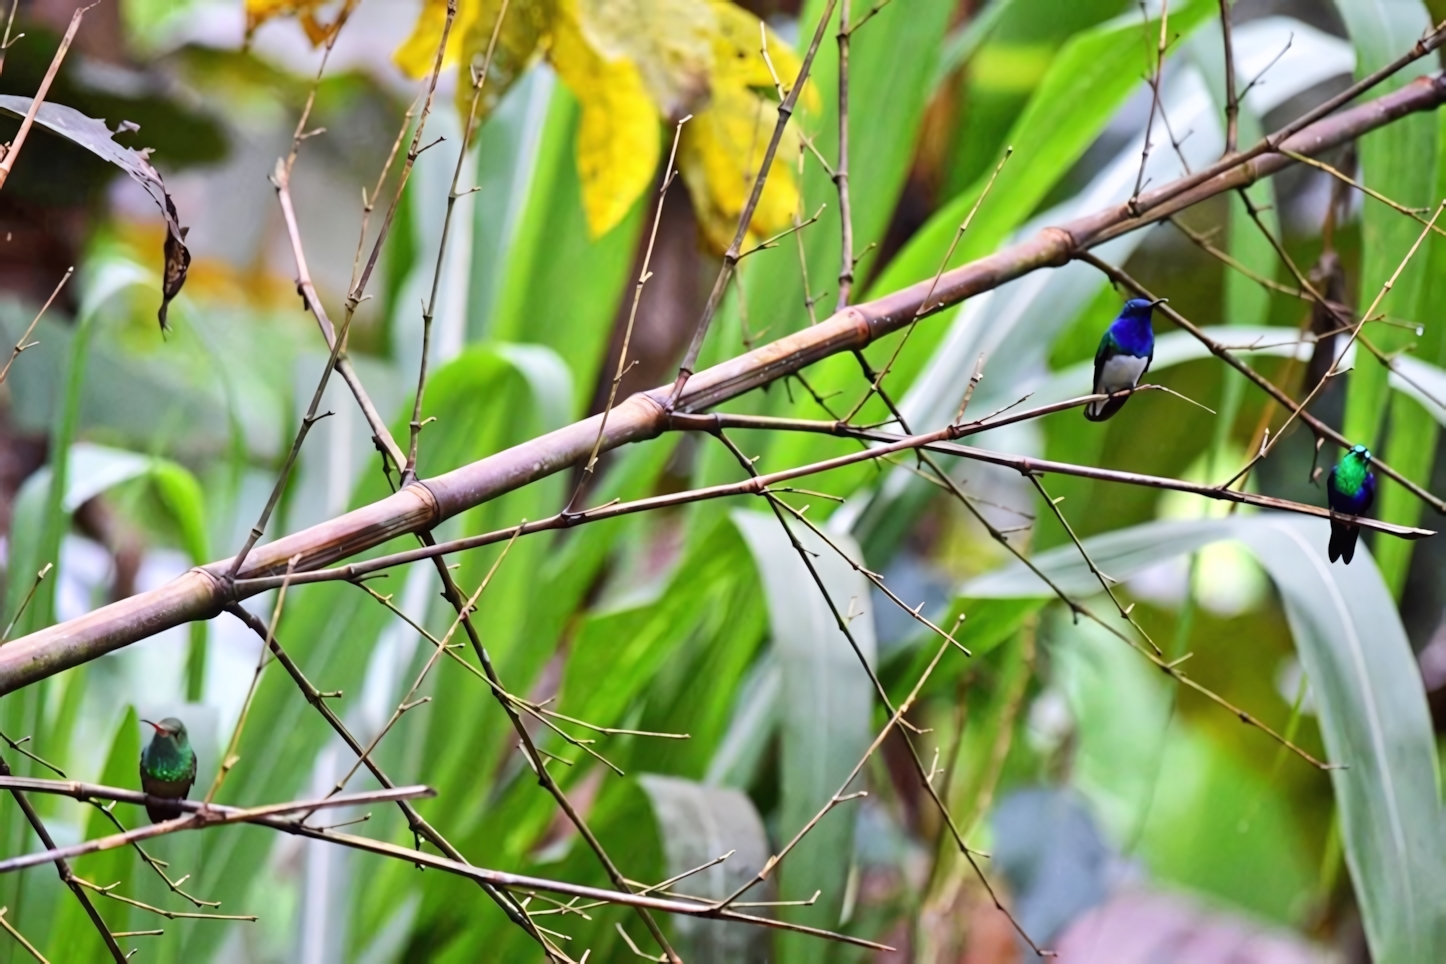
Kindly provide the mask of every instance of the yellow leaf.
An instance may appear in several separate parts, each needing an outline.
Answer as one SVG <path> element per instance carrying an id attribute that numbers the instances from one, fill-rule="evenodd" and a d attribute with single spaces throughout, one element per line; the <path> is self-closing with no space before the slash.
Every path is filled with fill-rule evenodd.
<path id="1" fill-rule="evenodd" d="M 319 9 L 327 4 L 327 0 L 246 0 L 246 35 L 248 39 L 260 25 L 273 18 L 296 16 L 312 44 L 318 46 L 329 38 L 341 25 L 350 14 L 357 0 L 346 0 L 329 23 L 322 22 L 317 15 Z"/>
<path id="2" fill-rule="evenodd" d="M 785 96 L 801 70 L 801 59 L 794 50 L 765 25 L 763 31 L 767 38 L 768 59 L 774 65 L 771 72 L 762 54 L 763 46 L 760 30 L 761 21 L 751 13 L 726 0 L 711 0 L 716 17 L 717 29 L 713 39 L 714 57 L 713 87 L 727 86 L 751 88 L 772 93 L 776 97 L 775 83 L 781 85 Z M 811 111 L 819 108 L 818 92 L 810 80 L 805 86 L 799 100 Z"/>
<path id="3" fill-rule="evenodd" d="M 748 88 L 715 86 L 710 104 L 685 125 L 679 152 L 679 168 L 686 182 L 705 236 L 718 250 L 725 250 L 733 239 L 740 216 L 777 121 L 776 105 Z M 800 141 L 790 124 L 781 141 L 750 226 L 749 237 L 756 241 L 788 228 L 798 207 L 798 188 L 789 160 L 796 158 Z"/>
<path id="4" fill-rule="evenodd" d="M 577 165 L 582 184 L 584 209 L 590 233 L 594 238 L 603 235 L 619 222 L 652 182 L 660 151 L 659 117 L 637 67 L 625 57 L 607 61 L 585 41 L 578 21 L 575 0 L 562 0 L 555 23 L 550 58 L 560 77 L 581 103 L 581 117 L 577 133 Z"/>
<path id="5" fill-rule="evenodd" d="M 677 118 L 699 106 L 709 91 L 708 77 L 713 66 L 716 17 L 710 0 L 577 0 L 578 19 L 582 34 L 592 48 L 608 62 L 627 57 L 637 68 L 650 95 L 664 117 Z"/>
<path id="6" fill-rule="evenodd" d="M 402 71 L 414 78 L 429 76 L 434 66 L 437 52 L 446 22 L 447 0 L 423 0 L 422 8 L 411 35 L 394 53 L 393 60 Z M 484 0 L 458 0 L 455 18 L 449 34 L 443 64 L 444 68 L 456 63 L 462 49 L 463 41 L 484 6 Z"/>
<path id="7" fill-rule="evenodd" d="M 495 108 L 510 87 L 531 64 L 558 11 L 555 0 L 512 0 L 508 7 L 477 109 L 478 126 Z M 502 0 L 469 0 L 476 9 L 468 24 L 459 33 L 461 40 L 459 56 L 461 66 L 456 89 L 457 108 L 464 120 L 470 108 L 473 92 L 471 70 L 480 73 L 502 4 Z M 434 59 L 439 33 L 431 37 L 431 55 Z M 428 73 L 433 62 L 429 60 L 425 69 Z"/>

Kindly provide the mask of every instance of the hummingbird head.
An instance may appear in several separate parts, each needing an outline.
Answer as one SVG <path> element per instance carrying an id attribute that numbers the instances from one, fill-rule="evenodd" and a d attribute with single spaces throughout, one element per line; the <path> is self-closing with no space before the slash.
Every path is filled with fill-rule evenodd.
<path id="1" fill-rule="evenodd" d="M 1135 298 L 1126 302 L 1122 310 L 1122 315 L 1146 318 L 1150 317 L 1153 308 L 1162 303 L 1168 302 L 1168 298 L 1160 298 L 1152 300 L 1141 298 Z"/>
<path id="2" fill-rule="evenodd" d="M 1353 456 L 1368 464 L 1372 459 L 1372 454 L 1366 446 L 1357 443 L 1350 451 L 1349 455 Z"/>
<path id="3" fill-rule="evenodd" d="M 180 746 L 188 745 L 188 734 L 184 723 L 175 717 L 167 717 L 158 723 L 147 720 L 140 721 L 153 727 L 155 733 L 154 740 L 159 741 L 173 742 Z"/>

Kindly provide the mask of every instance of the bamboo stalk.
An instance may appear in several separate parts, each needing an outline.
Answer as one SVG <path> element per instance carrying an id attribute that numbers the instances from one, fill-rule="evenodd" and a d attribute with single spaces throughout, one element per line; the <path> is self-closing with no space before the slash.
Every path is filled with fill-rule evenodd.
<path id="1" fill-rule="evenodd" d="M 1286 138 L 1279 132 L 1234 160 L 1236 165 L 1204 179 L 1198 173 L 1139 196 L 1132 211 L 1123 204 L 1042 231 L 1030 238 L 955 269 L 871 301 L 850 306 L 822 322 L 697 373 L 689 379 L 675 409 L 683 413 L 703 411 L 841 352 L 856 350 L 917 320 L 928 297 L 927 315 L 1043 268 L 1061 266 L 1086 249 L 1156 222 L 1205 199 L 1247 185 L 1296 162 L 1277 148 L 1308 156 L 1319 154 L 1411 113 L 1435 109 L 1446 100 L 1446 75 L 1418 79 L 1387 95 L 1305 126 Z M 295 555 L 297 573 L 319 568 L 403 534 L 429 530 L 450 517 L 587 459 L 600 432 L 601 415 L 566 426 L 432 479 L 419 480 L 385 499 L 251 550 L 237 580 L 278 574 Z M 228 559 L 191 571 L 168 584 L 19 639 L 0 648 L 0 695 L 177 625 L 217 615 L 229 600 Z M 601 451 L 659 436 L 667 426 L 670 385 L 634 395 L 610 411 Z M 1439 512 L 1446 504 L 1432 498 Z"/>

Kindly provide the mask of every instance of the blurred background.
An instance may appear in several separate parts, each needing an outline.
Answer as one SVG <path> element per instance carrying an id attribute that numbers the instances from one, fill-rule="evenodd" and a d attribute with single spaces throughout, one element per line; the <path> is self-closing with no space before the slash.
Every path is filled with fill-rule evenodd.
<path id="1" fill-rule="evenodd" d="M 1115 628 L 1125 627 L 1048 505 L 1019 475 L 963 461 L 949 468 L 982 517 L 899 461 L 829 472 L 789 499 L 899 596 L 974 650 L 945 656 L 908 717 L 938 793 L 1024 932 L 1068 961 L 1441 961 L 1446 865 L 1436 759 L 1446 706 L 1446 543 L 1366 537 L 1351 568 L 1324 563 L 1327 524 L 1067 476 L 1043 480 L 1141 628 L 1195 680 L 1314 754 L 1350 766 L 1327 773 L 1155 669 L 1108 630 L 1072 614 L 991 535 L 991 526 Z M 0 197 L 0 335 L 13 345 L 68 267 L 76 269 L 0 388 L 0 513 L 11 638 L 148 588 L 240 547 L 270 491 L 328 354 L 296 291 L 296 267 L 272 182 L 315 80 L 327 28 L 343 16 L 291 183 L 313 281 L 335 320 L 354 277 L 365 200 L 375 200 L 367 251 L 398 180 L 376 181 L 424 85 L 438 41 L 435 0 L 241 5 L 241 0 L 108 0 L 89 11 L 48 99 L 104 120 L 164 174 L 194 259 L 165 338 L 156 326 L 164 222 L 141 186 L 75 144 L 36 130 Z M 680 182 L 667 192 L 619 396 L 673 379 L 772 125 L 777 94 L 757 54 L 759 19 L 785 84 L 825 5 L 819 1 L 513 3 L 503 49 L 468 150 L 437 290 L 419 474 L 436 474 L 603 409 L 622 344 L 675 121 L 685 114 Z M 478 624 L 508 686 L 598 726 L 689 734 L 687 741 L 584 733 L 623 776 L 541 729 L 556 774 L 630 879 L 655 883 L 733 849 L 728 861 L 685 882 L 689 893 L 720 897 L 750 877 L 837 789 L 888 717 L 768 507 L 736 498 L 521 539 L 479 601 Z M 1007 147 L 1014 151 L 953 256 L 954 265 L 1212 163 L 1225 149 L 1225 66 L 1217 1 L 1170 2 L 1157 105 L 1152 92 L 1164 4 L 1104 0 L 854 0 L 850 108 L 856 302 L 932 276 Z M 246 827 L 172 836 L 151 847 L 191 893 L 258 922 L 173 919 L 103 900 L 106 919 L 146 961 L 525 961 L 536 949 L 467 881 Z M 676 919 L 666 925 L 687 961 L 1026 961 L 1034 956 L 963 859 L 898 740 L 887 739 L 853 786 L 869 795 L 834 809 L 753 899 L 813 903 L 758 911 L 891 944 L 879 954 L 765 930 Z M 1301 398 L 1321 365 L 1295 334 L 1319 325 L 1275 245 L 1336 300 L 1365 309 L 1421 227 L 1317 168 L 1295 166 L 1240 195 L 1224 195 L 1099 250 Z M 142 717 L 186 720 L 208 785 L 247 697 L 260 641 L 227 615 L 164 633 L 0 700 L 4 732 L 80 779 L 134 787 Z M 420 812 L 478 865 L 605 886 L 607 878 L 527 769 L 506 719 L 478 681 L 444 660 L 376 753 L 394 779 L 438 788 Z M 910 335 L 884 384 L 917 431 L 952 419 L 982 354 L 973 415 L 1086 394 L 1095 344 L 1125 295 L 1078 263 L 1034 274 L 929 319 Z M 1152 377 L 1212 410 L 1152 392 L 1100 425 L 1069 411 L 979 437 L 991 449 L 1199 481 L 1230 479 L 1287 414 L 1163 321 Z M 703 352 L 714 363 L 831 315 L 838 293 L 837 145 L 837 51 L 830 28 L 747 246 L 816 216 L 796 233 L 744 260 Z M 487 43 L 497 4 L 464 0 L 424 142 L 352 329 L 349 354 L 378 407 L 404 441 L 447 202 L 471 98 L 467 66 Z M 1239 0 L 1231 9 L 1241 145 L 1248 145 L 1406 51 L 1446 10 L 1442 0 Z M 1397 370 L 1359 353 L 1312 409 L 1438 494 L 1446 485 L 1436 441 L 1446 396 L 1446 244 L 1426 242 L 1367 330 Z M 293 589 L 276 634 L 361 740 L 378 734 L 432 650 L 414 629 L 355 586 Z M 351 754 L 278 670 L 263 676 L 222 801 L 257 803 L 323 794 L 352 767 Z M 387 494 L 371 434 L 341 380 L 333 379 L 267 537 L 302 529 Z M 895 702 L 910 693 L 938 639 L 801 526 L 795 526 Z M 1415 114 L 1322 158 L 1403 205 L 1430 210 L 1446 193 L 1440 120 Z M 733 457 L 706 437 L 670 435 L 605 456 L 584 497 L 593 504 L 739 479 Z M 8 918 L 52 960 L 97 960 L 101 945 L 48 867 L 0 878 Z M 868 386 L 852 357 L 833 358 L 725 406 L 735 412 L 829 419 L 848 411 Z M 71 0 L 20 0 L 0 93 L 33 95 L 75 7 Z M 651 949 L 635 916 L 601 908 L 538 918 L 574 958 L 623 962 Z M 1314 441 L 1297 423 L 1245 483 L 1250 490 L 1324 505 Z M 442 539 L 555 513 L 580 479 L 563 473 L 448 521 Z M 80 858 L 77 873 L 173 912 L 194 911 L 130 851 Z M 734 440 L 768 472 L 855 450 L 827 436 L 738 432 Z M 435 634 L 452 622 L 425 563 L 369 585 Z M 36 800 L 60 843 L 110 832 L 105 816 L 72 801 Z M 648 70 L 697 38 L 748 63 L 730 76 L 722 59 L 687 79 Z M 1383 481 L 1378 515 L 1433 527 L 1402 489 Z M 38 847 L 9 797 L 0 815 L 7 856 Z M 357 832 L 411 845 L 402 816 L 378 806 Z M 459 583 L 473 589 L 498 558 L 496 547 L 457 557 Z M 634 63 L 643 94 L 610 103 L 616 63 Z M 1441 68 L 1433 53 L 1378 90 Z M 895 353 L 897 336 L 868 350 L 877 369 Z M 43 565 L 55 567 L 20 612 Z M 246 604 L 267 619 L 272 594 Z M 4 938 L 0 962 L 26 956 Z M 889 417 L 875 398 L 859 418 Z"/>

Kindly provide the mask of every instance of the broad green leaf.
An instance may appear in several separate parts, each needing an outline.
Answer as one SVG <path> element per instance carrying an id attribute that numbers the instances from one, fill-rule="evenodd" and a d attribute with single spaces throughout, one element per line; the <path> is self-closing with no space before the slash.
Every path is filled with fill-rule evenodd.
<path id="1" fill-rule="evenodd" d="M 1351 566 L 1328 564 L 1324 553 L 1328 528 L 1322 520 L 1293 518 L 1272 513 L 1182 523 L 1158 522 L 1085 540 L 1094 563 L 1122 580 L 1151 565 L 1229 537 L 1245 543 L 1270 575 L 1283 602 L 1312 692 L 1329 761 L 1346 766 L 1331 771 L 1346 853 L 1373 956 L 1380 960 L 1436 960 L 1446 953 L 1446 856 L 1434 741 L 1420 673 L 1392 599 L 1370 555 L 1360 552 Z M 1034 562 L 1069 593 L 1093 593 L 1094 576 L 1072 545 L 1037 556 Z M 1016 565 L 971 582 L 963 591 L 973 595 L 1040 595 L 1041 583 L 1026 568 Z"/>
<path id="2" fill-rule="evenodd" d="M 780 670 L 781 795 L 778 836 L 789 840 L 839 791 L 869 744 L 874 692 L 860 659 L 838 627 L 829 605 L 775 518 L 758 512 L 736 511 L 731 516 L 750 547 L 768 603 L 773 642 Z M 785 912 L 786 919 L 826 927 L 836 924 L 844 895 L 839 884 L 847 878 L 852 858 L 855 813 L 846 809 L 832 812 L 811 831 L 779 867 L 779 900 L 805 899 L 821 886 L 825 892 L 813 906 Z M 875 644 L 867 581 L 801 523 L 793 531 L 811 559 L 836 611 L 853 618 L 849 626 L 863 658 L 873 664 Z M 818 943 L 789 936 L 777 940 L 777 953 L 791 960 L 823 960 L 827 949 Z M 860 555 L 850 539 L 832 536 L 856 560 Z"/>
<path id="3" fill-rule="evenodd" d="M 538 345 L 502 351 L 473 347 L 436 372 L 429 385 L 423 417 L 436 416 L 421 439 L 419 469 L 426 476 L 481 457 L 551 429 L 570 403 L 565 370 L 556 357 Z M 435 669 L 431 703 L 413 712 L 378 754 L 399 784 L 417 779 L 425 761 L 426 780 L 442 789 L 441 797 L 422 806 L 429 819 L 456 812 L 492 771 L 477 761 L 502 750 L 496 739 L 507 724 L 481 682 L 447 659 Z M 316 687 L 345 693 L 331 705 L 367 738 L 381 722 L 362 715 L 357 699 L 373 648 L 394 617 L 358 589 L 346 584 L 320 584 L 290 591 L 277 636 Z M 222 800 L 292 799 L 305 785 L 318 752 L 336 738 L 279 665 L 271 665 L 259 688 L 239 752 L 241 760 L 226 781 Z M 478 604 L 489 650 L 505 681 L 525 692 L 554 645 L 521 645 L 526 616 L 542 583 L 535 577 L 550 554 L 546 541 L 520 540 Z M 217 899 L 239 900 L 260 871 L 271 839 L 265 833 L 237 827 L 237 833 L 207 834 L 196 885 Z M 473 509 L 439 531 L 438 538 L 490 530 L 553 512 L 563 497 L 560 478 Z M 454 576 L 467 592 L 477 588 L 500 548 L 462 555 Z M 430 564 L 425 565 L 423 606 L 409 614 L 437 633 L 450 626 L 447 607 L 425 608 L 437 586 Z M 353 505 L 367 504 L 386 494 L 380 473 L 366 473 L 353 498 Z M 219 938 L 214 929 L 187 932 L 182 956 L 199 955 Z M 402 605 L 406 570 L 370 584 Z M 377 822 L 407 840 L 393 809 L 376 812 Z M 381 693 L 381 715 L 389 714 L 401 693 Z M 413 547 L 410 537 L 377 548 L 377 553 Z M 459 829 L 447 819 L 437 820 L 450 838 Z M 393 429 L 403 438 L 410 408 Z M 406 687 L 421 663 L 401 672 Z M 376 869 L 364 856 L 356 866 Z M 429 643 L 416 644 L 422 660 Z M 365 775 L 352 786 L 370 785 Z"/>
<path id="4" fill-rule="evenodd" d="M 1437 366 L 1446 365 L 1446 343 L 1437 309 L 1443 289 L 1440 279 L 1446 268 L 1446 246 L 1433 236 L 1417 256 L 1424 261 L 1425 277 L 1418 299 L 1419 317 L 1424 326 L 1416 336 L 1415 354 L 1397 354 L 1389 384 L 1413 396 L 1427 411 L 1400 398 L 1391 399 L 1389 424 L 1391 433 L 1384 448 L 1383 458 L 1413 481 L 1428 485 L 1434 465 L 1441 422 L 1441 402 L 1446 395 L 1432 391 L 1427 399 L 1413 384 L 1402 385 L 1404 371 L 1419 361 Z M 1413 545 L 1378 543 L 1375 548 L 1383 576 L 1398 599 L 1402 595 L 1413 552 Z M 1400 486 L 1387 483 L 1381 492 L 1379 511 L 1382 518 L 1405 524 L 1415 524 L 1421 515 L 1420 501 Z M 1438 116 L 1435 188 L 1433 202 L 1446 195 L 1446 152 L 1440 140 L 1446 137 L 1446 124 Z M 1410 333 L 1393 330 L 1395 339 L 1410 338 Z M 1410 380 L 1420 385 L 1422 379 L 1414 376 Z"/>
<path id="5" fill-rule="evenodd" d="M 1155 877 L 1229 901 L 1264 917 L 1291 924 L 1300 902 L 1313 892 L 1315 873 L 1302 832 L 1302 820 L 1265 774 L 1245 761 L 1209 729 L 1172 707 L 1171 682 L 1112 636 L 1087 621 L 1075 626 L 1062 611 L 1050 624 L 1048 652 L 1056 669 L 1055 681 L 1068 700 L 1078 735 L 1071 782 L 1084 794 L 1118 846 L 1135 849 Z"/>
<path id="6" fill-rule="evenodd" d="M 669 878 L 691 871 L 731 852 L 726 861 L 687 878 L 686 893 L 717 900 L 726 898 L 764 866 L 771 853 L 765 827 L 750 798 L 738 790 L 709 786 L 669 776 L 642 773 L 638 780 L 651 803 L 657 829 L 667 860 L 665 871 Z M 767 957 L 768 935 L 761 929 L 679 917 L 673 924 L 681 946 L 675 949 L 687 960 L 706 964 Z M 760 892 L 749 899 L 765 899 Z"/>
<path id="7" fill-rule="evenodd" d="M 757 603 L 758 585 L 741 538 L 722 518 L 688 551 L 662 593 L 647 603 L 575 618 L 574 607 L 591 584 L 607 550 L 630 531 L 616 523 L 585 527 L 575 535 L 591 532 L 605 543 L 564 551 L 541 568 L 546 578 L 534 590 L 532 609 L 557 611 L 531 614 L 523 633 L 531 658 L 544 659 L 566 638 L 569 650 L 555 707 L 560 713 L 601 726 L 668 730 L 692 734 L 698 741 L 603 737 L 594 748 L 628 773 L 664 765 L 675 772 L 702 772 L 705 762 L 689 764 L 688 754 L 702 754 L 725 713 L 708 707 L 721 700 L 726 711 L 729 682 L 750 659 L 764 633 L 762 606 Z M 425 767 L 410 761 L 449 795 L 432 809 L 439 824 L 462 850 L 486 865 L 531 867 L 539 873 L 555 873 L 556 852 L 541 857 L 533 852 L 558 817 L 554 800 L 527 775 L 505 717 L 492 699 L 479 700 L 477 682 L 458 674 L 455 685 L 471 702 L 432 734 Z M 418 928 L 462 928 L 470 934 L 461 947 L 498 939 L 513 940 L 515 928 L 494 911 L 458 917 L 457 902 L 468 891 L 435 875 L 428 875 Z M 568 792 L 597 766 L 576 747 L 546 734 L 539 739 L 543 750 L 574 761 L 573 767 L 558 765 L 556 776 Z M 405 866 L 382 869 L 394 886 L 370 889 L 365 906 L 386 908 L 417 881 Z M 571 840 L 564 859 L 586 879 L 608 887 L 592 854 L 579 841 Z M 649 485 L 662 459 L 642 448 L 651 470 L 639 472 L 628 486 L 599 494 L 637 496 L 637 487 Z M 623 847 L 636 843 L 626 822 L 608 833 L 594 820 L 590 821 L 611 854 L 621 835 Z M 647 871 L 613 855 L 625 872 L 636 879 Z M 603 794 L 623 793 L 610 773 L 603 776 Z M 511 686 L 514 670 L 502 669 L 504 682 Z M 476 736 L 458 740 L 458 727 Z"/>
<path id="8" fill-rule="evenodd" d="M 1148 69 L 1140 33 L 1151 28 L 1158 34 L 1158 19 L 1149 27 L 1128 15 L 1075 35 L 1063 48 L 1006 139 L 1014 152 L 949 265 L 958 265 L 990 251 L 1029 214 L 1096 137 Z M 934 214 L 872 285 L 873 293 L 887 292 L 933 276 L 957 228 L 984 190 L 985 176 Z M 1196 1 L 1170 12 L 1171 28 L 1183 37 L 1217 11 L 1215 5 Z"/>
<path id="9" fill-rule="evenodd" d="M 1375 131 L 1360 140 L 1360 177 L 1367 186 L 1406 206 L 1435 207 L 1443 183 L 1438 172 L 1439 119 L 1419 114 Z M 1394 406 L 1401 418 L 1392 420 L 1391 437 L 1383 437 L 1388 403 L 1387 372 L 1377 365 L 1360 365 L 1350 373 L 1343 434 L 1382 453 L 1383 458 L 1418 482 L 1428 481 L 1438 429 L 1411 406 Z M 1352 0 L 1336 4 L 1357 51 L 1357 77 L 1364 76 L 1402 55 L 1429 29 L 1434 19 L 1420 0 Z M 1358 298 L 1359 310 L 1366 310 L 1401 263 L 1422 229 L 1420 224 L 1379 203 L 1369 203 L 1362 208 L 1362 264 Z M 1432 251 L 1423 249 L 1401 275 L 1377 310 L 1407 321 L 1427 321 L 1432 303 L 1441 299 L 1428 265 Z M 1388 548 L 1380 559 L 1384 578 L 1399 593 L 1410 561 L 1410 546 Z M 1413 521 L 1419 508 L 1389 483 L 1383 487 L 1382 510 L 1402 521 Z M 1398 328 L 1379 326 L 1368 334 L 1383 351 L 1393 352 L 1411 343 L 1410 334 Z M 1400 71 L 1377 88 L 1378 94 L 1393 90 L 1433 69 L 1424 59 Z"/>
<path id="10" fill-rule="evenodd" d="M 577 99 L 564 86 L 554 84 L 543 130 L 536 151 L 526 199 L 518 214 L 517 228 L 506 251 L 506 275 L 498 280 L 492 317 L 485 327 L 486 338 L 493 341 L 543 344 L 559 354 L 573 373 L 575 387 L 574 414 L 578 414 L 589 402 L 621 293 L 626 283 L 644 206 L 636 203 L 620 226 L 595 240 L 590 238 L 583 214 L 582 187 L 574 152 L 574 127 L 579 114 Z"/>
<path id="11" fill-rule="evenodd" d="M 1063 4 L 1048 0 L 997 0 L 981 9 L 944 43 L 939 70 L 954 71 L 969 57 L 969 62 L 948 92 L 967 105 L 951 130 L 938 135 L 949 138 L 944 163 L 942 197 L 953 197 L 994 166 L 1009 130 L 1034 91 L 1043 82 L 1061 48 L 1073 38 L 1116 16 L 1132 15 L 1135 20 L 1135 47 L 1145 46 L 1145 26 L 1137 10 L 1121 0 L 1084 0 Z"/>

